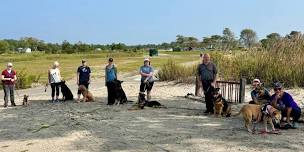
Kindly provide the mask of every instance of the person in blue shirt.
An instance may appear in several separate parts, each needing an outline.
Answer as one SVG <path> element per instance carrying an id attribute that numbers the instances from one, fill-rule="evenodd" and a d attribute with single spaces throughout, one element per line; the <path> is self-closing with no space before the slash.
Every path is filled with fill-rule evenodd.
<path id="1" fill-rule="evenodd" d="M 150 101 L 151 99 L 151 91 L 153 87 L 154 83 L 153 76 L 154 69 L 153 68 L 150 64 L 150 62 L 149 58 L 145 58 L 144 61 L 144 65 L 140 67 L 139 74 L 140 72 L 141 78 L 140 91 L 141 93 L 145 93 L 146 90 L 147 92 L 147 101 Z"/>
<path id="2" fill-rule="evenodd" d="M 91 72 L 90 67 L 87 66 L 87 64 L 86 60 L 83 59 L 82 61 L 82 65 L 78 67 L 77 72 L 77 84 L 78 86 L 83 85 L 88 89 L 89 89 L 90 80 L 90 76 Z M 81 93 L 78 89 L 78 97 L 77 101 L 80 101 L 80 97 Z"/>
<path id="3" fill-rule="evenodd" d="M 108 96 L 108 105 L 113 105 L 115 102 L 115 85 L 113 81 L 117 79 L 117 69 L 113 62 L 113 58 L 109 58 L 108 63 L 105 68 L 105 85 L 107 86 Z"/>
<path id="4" fill-rule="evenodd" d="M 282 111 L 282 117 L 286 117 L 286 121 L 287 123 L 284 127 L 285 129 L 292 128 L 297 128 L 297 123 L 301 115 L 301 110 L 290 94 L 284 91 L 283 88 L 282 84 L 278 82 L 277 81 L 274 85 L 274 89 L 275 93 L 271 98 L 272 103 L 271 101 L 272 106 Z M 291 117 L 293 118 L 293 122 L 291 124 Z"/>

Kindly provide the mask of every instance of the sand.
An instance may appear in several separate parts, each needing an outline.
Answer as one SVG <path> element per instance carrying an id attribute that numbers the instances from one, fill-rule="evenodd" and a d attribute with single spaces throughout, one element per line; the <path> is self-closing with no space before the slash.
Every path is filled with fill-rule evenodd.
<path id="1" fill-rule="evenodd" d="M 303 135 L 304 127 L 301 123 L 298 129 L 281 130 L 281 135 L 267 134 L 266 135 L 258 134 L 253 135 L 248 133 L 244 127 L 243 122 L 241 117 L 228 118 L 216 118 L 213 116 L 205 116 L 203 113 L 206 104 L 184 98 L 187 93 L 194 93 L 194 85 L 177 84 L 165 82 L 156 82 L 153 91 L 153 98 L 157 100 L 168 107 L 168 109 L 145 108 L 144 110 L 132 111 L 127 111 L 132 104 L 113 106 L 107 106 L 106 91 L 103 79 L 97 79 L 92 82 L 91 90 L 98 101 L 91 103 L 77 103 L 73 102 L 59 103 L 49 103 L 50 95 L 50 87 L 45 94 L 43 87 L 39 87 L 18 91 L 16 105 L 22 105 L 22 94 L 30 94 L 31 105 L 27 107 L 19 106 L 6 108 L 0 107 L 0 152 L 65 152 L 78 151 L 82 152 L 93 151 L 99 152 L 104 151 L 154 151 L 195 152 L 208 151 L 216 152 L 227 151 L 277 151 L 304 151 L 304 137 Z M 138 76 L 124 78 L 123 87 L 130 100 L 136 100 L 139 87 Z M 293 89 L 289 91 L 303 108 L 303 104 L 298 101 L 303 101 L 303 89 Z M 74 95 L 76 95 L 76 85 L 74 80 L 70 80 L 67 85 L 73 90 Z M 233 111 L 237 112 L 242 105 L 233 105 Z M 250 100 L 249 89 L 247 86 L 246 101 Z M 1 101 L 1 105 L 3 102 L 3 93 L 0 93 Z M 258 128 L 262 129 L 261 123 Z"/>

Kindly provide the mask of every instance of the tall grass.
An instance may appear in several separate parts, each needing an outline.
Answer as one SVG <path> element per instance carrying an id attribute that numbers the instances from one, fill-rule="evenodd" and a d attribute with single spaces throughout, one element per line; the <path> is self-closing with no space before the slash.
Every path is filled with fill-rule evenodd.
<path id="1" fill-rule="evenodd" d="M 217 65 L 219 73 L 219 78 L 225 80 L 238 80 L 241 78 L 246 78 L 247 82 L 251 82 L 254 78 L 258 78 L 262 80 L 267 86 L 271 86 L 275 81 L 279 81 L 283 83 L 288 87 L 296 87 L 294 86 L 304 87 L 304 39 L 287 39 L 287 38 L 278 41 L 271 46 L 269 46 L 266 48 L 259 48 L 255 50 L 241 51 L 236 51 L 229 53 L 219 51 L 209 52 L 211 56 L 213 62 Z M 159 75 L 160 80 L 170 81 L 172 80 L 176 80 L 180 82 L 184 80 L 188 80 L 193 77 L 196 71 L 197 65 L 193 65 L 191 68 L 178 65 L 171 61 L 167 61 L 169 62 L 163 65 Z"/>
<path id="2" fill-rule="evenodd" d="M 188 66 L 179 64 L 172 59 L 169 59 L 166 63 L 161 66 L 157 76 L 161 81 L 171 81 L 176 80 L 177 82 L 188 83 L 193 83 L 194 78 L 197 67 L 198 66 Z"/>

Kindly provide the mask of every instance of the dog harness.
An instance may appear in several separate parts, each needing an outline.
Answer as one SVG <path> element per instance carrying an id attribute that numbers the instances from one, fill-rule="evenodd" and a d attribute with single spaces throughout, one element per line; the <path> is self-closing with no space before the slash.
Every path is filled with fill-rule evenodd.
<path id="1" fill-rule="evenodd" d="M 261 110 L 263 114 L 265 114 L 267 116 L 272 116 L 274 111 L 274 110 L 271 105 L 267 104 L 263 106 Z"/>

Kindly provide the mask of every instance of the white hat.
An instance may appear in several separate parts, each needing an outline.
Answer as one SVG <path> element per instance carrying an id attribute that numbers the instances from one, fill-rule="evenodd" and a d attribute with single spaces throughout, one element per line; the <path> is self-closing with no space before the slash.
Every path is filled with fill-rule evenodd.
<path id="1" fill-rule="evenodd" d="M 254 79 L 252 83 L 260 83 L 260 80 L 258 79 Z"/>
<path id="2" fill-rule="evenodd" d="M 149 63 L 150 59 L 149 58 L 145 58 L 144 61 L 144 62 L 148 61 Z"/>
<path id="3" fill-rule="evenodd" d="M 7 64 L 8 67 L 12 67 L 14 65 L 10 62 L 8 63 Z"/>

